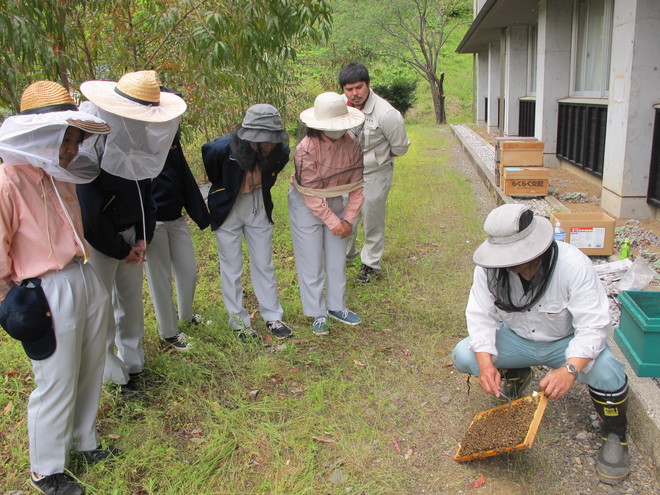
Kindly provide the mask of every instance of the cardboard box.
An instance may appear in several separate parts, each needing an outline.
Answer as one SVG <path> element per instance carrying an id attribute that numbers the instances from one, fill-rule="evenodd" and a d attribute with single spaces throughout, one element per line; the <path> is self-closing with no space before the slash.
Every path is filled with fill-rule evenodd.
<path id="1" fill-rule="evenodd" d="M 612 254 L 614 250 L 614 242 L 615 220 L 606 214 L 594 212 L 580 213 L 564 213 L 556 212 L 551 215 L 551 222 L 555 225 L 557 221 L 561 222 L 562 227 L 566 233 L 566 242 L 573 245 L 581 250 L 588 255 L 608 256 Z"/>
<path id="2" fill-rule="evenodd" d="M 510 196 L 546 196 L 548 193 L 548 189 L 550 170 L 544 167 L 504 167 L 501 180 L 503 193 Z"/>
<path id="3" fill-rule="evenodd" d="M 523 166 L 527 167 L 536 166 L 543 166 L 543 158 L 544 142 L 527 140 L 523 141 L 518 140 L 514 141 L 507 140 L 499 141 L 499 153 L 496 152 L 496 160 L 504 166 Z"/>
<path id="4" fill-rule="evenodd" d="M 500 150 L 502 141 L 525 141 L 529 142 L 530 141 L 535 142 L 533 141 L 538 141 L 536 137 L 511 136 L 510 136 L 495 137 L 495 142 L 496 162 L 500 163 Z"/>

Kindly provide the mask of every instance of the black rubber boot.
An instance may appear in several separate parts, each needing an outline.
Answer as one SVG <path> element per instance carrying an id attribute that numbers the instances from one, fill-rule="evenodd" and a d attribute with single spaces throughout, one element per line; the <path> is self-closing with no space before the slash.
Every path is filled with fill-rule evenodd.
<path id="1" fill-rule="evenodd" d="M 606 392 L 589 387 L 591 398 L 597 413 L 601 420 L 601 434 L 603 443 L 597 457 L 597 471 L 600 481 L 612 485 L 620 483 L 629 473 L 630 462 L 626 434 L 627 427 L 628 387 L 628 381 L 626 376 L 626 383 L 622 388 L 614 392 Z"/>
<path id="2" fill-rule="evenodd" d="M 524 368 L 501 370 L 501 381 L 499 402 L 504 403 L 508 402 L 508 399 L 515 400 L 521 397 L 524 389 L 529 383 L 531 381 L 532 373 L 531 367 Z"/>

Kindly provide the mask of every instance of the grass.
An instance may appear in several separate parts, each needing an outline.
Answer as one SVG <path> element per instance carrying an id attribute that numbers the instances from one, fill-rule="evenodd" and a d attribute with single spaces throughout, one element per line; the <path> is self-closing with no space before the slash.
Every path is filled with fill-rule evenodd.
<path id="1" fill-rule="evenodd" d="M 329 338 L 313 337 L 310 320 L 301 313 L 286 207 L 288 168 L 274 190 L 275 212 L 274 255 L 285 318 L 297 331 L 294 339 L 285 343 L 273 342 L 266 336 L 266 345 L 241 345 L 229 331 L 222 302 L 214 234 L 193 229 L 200 276 L 195 307 L 210 323 L 185 329 L 194 339 L 195 351 L 185 354 L 164 353 L 158 341 L 151 304 L 145 290 L 146 333 L 144 342 L 147 359 L 145 394 L 138 400 L 126 400 L 105 387 L 97 423 L 103 442 L 117 444 L 126 455 L 112 464 L 87 467 L 74 458 L 72 469 L 88 487 L 89 493 L 177 494 L 182 493 L 344 493 L 344 485 L 330 482 L 348 476 L 346 484 L 356 493 L 408 493 L 414 474 L 392 447 L 394 434 L 401 448 L 409 448 L 404 437 L 410 425 L 428 425 L 430 416 L 413 402 L 429 397 L 423 381 L 432 380 L 439 367 L 438 354 L 447 354 L 447 343 L 463 333 L 462 315 L 471 267 L 465 246 L 473 247 L 481 236 L 469 183 L 451 166 L 448 137 L 435 127 L 409 126 L 412 147 L 407 155 L 397 160 L 394 184 L 390 197 L 384 275 L 377 283 L 357 286 L 352 281 L 359 267 L 349 267 L 348 305 L 363 317 L 364 325 L 347 328 L 335 323 Z M 5 378 L 0 391 L 0 472 L 0 492 L 26 488 L 29 466 L 24 415 L 31 385 L 30 366 L 18 343 L 2 335 L 0 371 Z M 258 307 L 246 274 L 246 305 L 251 311 Z M 265 331 L 257 313 L 254 326 Z"/>

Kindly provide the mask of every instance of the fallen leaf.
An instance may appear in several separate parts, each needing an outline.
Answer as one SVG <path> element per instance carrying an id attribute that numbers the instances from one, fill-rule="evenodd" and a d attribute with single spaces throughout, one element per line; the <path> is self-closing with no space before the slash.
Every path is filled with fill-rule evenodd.
<path id="1" fill-rule="evenodd" d="M 116 434 L 111 434 L 107 435 L 109 439 L 111 439 L 116 440 L 121 438 L 121 436 Z"/>
<path id="2" fill-rule="evenodd" d="M 358 366 L 363 367 L 367 366 L 364 363 L 357 360 L 354 360 L 354 363 Z"/>
<path id="3" fill-rule="evenodd" d="M 410 350 L 408 349 L 403 349 L 403 351 L 402 351 L 405 356 L 411 355 L 410 354 Z"/>
<path id="4" fill-rule="evenodd" d="M 486 483 L 486 479 L 484 475 L 480 473 L 478 479 L 472 483 L 467 484 L 468 487 L 473 488 L 478 488 L 485 484 Z"/>
<path id="5" fill-rule="evenodd" d="M 401 449 L 399 444 L 394 436 L 392 436 L 393 443 L 395 448 L 398 453 L 401 453 Z"/>
<path id="6" fill-rule="evenodd" d="M 7 404 L 3 411 L 3 414 L 6 414 L 10 412 L 12 408 L 13 404 L 13 401 L 10 400 Z"/>
<path id="7" fill-rule="evenodd" d="M 454 365 L 454 363 L 452 362 L 448 362 L 441 365 L 444 367 L 450 367 Z"/>
<path id="8" fill-rule="evenodd" d="M 411 457 L 413 453 L 413 449 L 409 449 L 405 455 L 404 458 L 407 460 Z"/>
<path id="9" fill-rule="evenodd" d="M 310 438 L 319 442 L 326 443 L 333 443 L 336 441 L 334 440 L 325 438 L 314 436 L 313 436 Z"/>

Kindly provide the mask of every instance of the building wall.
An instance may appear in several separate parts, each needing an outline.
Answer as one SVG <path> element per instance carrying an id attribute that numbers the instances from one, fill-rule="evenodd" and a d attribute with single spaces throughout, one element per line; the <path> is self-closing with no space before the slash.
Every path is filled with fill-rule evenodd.
<path id="1" fill-rule="evenodd" d="M 488 86 L 489 74 L 488 70 L 489 66 L 488 57 L 488 51 L 477 53 L 476 58 L 476 68 L 475 73 L 477 81 L 476 82 L 477 89 L 476 94 L 476 106 L 477 116 L 476 120 L 481 127 L 485 126 L 486 122 L 485 118 L 486 114 L 486 99 L 488 96 Z"/>
<path id="2" fill-rule="evenodd" d="M 488 132 L 495 134 L 499 134 L 498 121 L 498 100 L 500 96 L 500 43 L 490 43 L 488 53 L 488 89 L 487 93 L 488 97 L 488 121 L 487 119 Z"/>
<path id="3" fill-rule="evenodd" d="M 519 98 L 526 96 L 527 84 L 527 38 L 528 30 L 527 26 L 515 26 L 506 29 L 505 36 L 505 73 L 504 98 L 505 106 L 504 135 L 511 136 L 517 136 L 519 133 Z"/>
<path id="4" fill-rule="evenodd" d="M 537 83 L 535 136 L 545 142 L 544 157 L 544 166 L 555 167 L 559 165 L 558 161 L 555 155 L 557 138 L 558 108 L 557 101 L 569 96 L 570 80 L 572 22 L 573 0 L 539 0 L 539 7 L 537 57 Z"/>
<path id="5" fill-rule="evenodd" d="M 660 61 L 658 57 L 658 47 L 660 43 L 660 3 L 656 0 L 616 0 L 614 7 L 611 68 L 607 131 L 605 150 L 601 205 L 606 211 L 619 218 L 658 218 L 658 209 L 648 205 L 646 201 L 649 179 L 653 125 L 655 113 L 654 105 L 660 103 Z"/>

